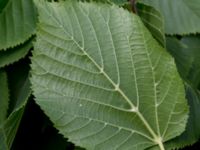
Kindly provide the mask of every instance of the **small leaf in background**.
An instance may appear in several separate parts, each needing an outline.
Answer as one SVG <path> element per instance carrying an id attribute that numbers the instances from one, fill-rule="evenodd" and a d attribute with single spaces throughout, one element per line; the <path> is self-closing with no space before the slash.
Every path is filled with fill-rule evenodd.
<path id="1" fill-rule="evenodd" d="M 155 9 L 154 8 L 154 7 L 141 3 L 137 3 L 137 11 L 142 20 L 145 25 L 150 31 L 152 34 L 160 44 L 164 47 L 166 46 L 165 36 L 164 27 L 164 22 L 163 17 L 160 13 L 160 12 Z"/>
<path id="2" fill-rule="evenodd" d="M 39 13 L 39 20 L 36 43 L 35 42 L 32 60 L 32 83 L 34 92 L 35 100 L 50 118 L 54 125 L 64 136 L 77 145 L 89 149 L 134 149 L 143 150 L 151 147 L 164 149 L 163 145 L 168 141 L 179 135 L 184 131 L 187 119 L 188 108 L 184 92 L 184 87 L 181 79 L 177 72 L 174 60 L 156 41 L 142 23 L 138 16 L 114 5 L 68 1 L 60 3 L 50 3 L 39 0 L 35 0 Z"/>
<path id="3" fill-rule="evenodd" d="M 200 36 L 187 36 L 182 38 L 179 40 L 176 38 L 172 37 L 168 37 L 167 40 L 167 48 L 168 50 L 172 55 L 175 59 L 178 69 L 179 72 L 183 79 L 187 81 L 192 87 L 197 88 L 200 83 Z"/>
<path id="4" fill-rule="evenodd" d="M 160 11 L 163 16 L 164 16 L 165 30 L 166 34 L 171 34 L 169 35 L 176 34 L 182 35 L 186 34 L 195 33 L 200 33 L 200 26 L 199 28 L 200 20 L 200 0 L 139 0 L 139 1 L 154 7 L 159 11 Z"/>
<path id="5" fill-rule="evenodd" d="M 0 51 L 0 68 L 3 67 L 7 66 L 21 59 L 22 58 L 24 58 L 28 53 L 32 46 L 32 42 L 33 40 L 31 37 L 31 39 L 27 41 L 23 44 L 13 48 L 10 48 L 5 51 Z"/>
<path id="6" fill-rule="evenodd" d="M 178 137 L 172 140 L 167 143 L 168 148 L 182 148 L 186 146 L 191 145 L 198 141 L 200 137 L 200 128 L 199 124 L 200 116 L 200 93 L 198 87 L 200 83 L 200 37 L 197 35 L 194 35 L 190 36 L 182 37 L 180 40 L 174 37 L 167 37 L 166 44 L 167 42 L 167 48 L 168 50 L 175 59 L 179 73 L 185 82 L 186 91 L 188 102 L 190 107 L 190 111 L 189 118 L 186 129 L 181 136 Z"/>
<path id="7" fill-rule="evenodd" d="M 32 0 L 9 0 L 6 6 L 5 6 L 0 14 L 0 50 L 4 50 L 21 44 L 23 43 L 35 33 L 36 23 L 36 11 L 33 3 Z"/>
<path id="8" fill-rule="evenodd" d="M 46 115 L 43 112 L 38 105 L 36 105 L 34 99 L 33 101 L 33 96 L 31 96 L 26 106 L 26 108 L 22 119 L 14 142 L 12 146 L 12 150 L 73 150 L 74 146 L 74 144 L 70 143 L 68 143 L 66 139 L 64 139 L 62 135 L 58 134 L 58 132 L 53 126 Z"/>
<path id="9" fill-rule="evenodd" d="M 10 71 L 9 69 L 7 72 L 8 76 L 8 80 L 9 86 L 7 87 L 3 87 L 5 89 L 9 87 L 10 94 L 9 103 L 9 107 L 6 112 L 7 114 L 3 121 L 1 122 L 0 123 L 0 149 L 5 150 L 9 150 L 11 147 L 17 131 L 18 127 L 24 111 L 25 106 L 29 97 L 31 93 L 30 88 L 30 84 L 28 76 L 28 71 L 26 66 L 27 64 L 22 67 L 17 67 L 16 64 L 13 66 L 9 66 Z M 0 95 L 0 100 L 4 96 L 3 98 L 6 98 L 6 94 L 2 95 Z M 5 83 L 7 80 L 3 78 L 0 78 L 1 81 L 2 79 Z M 6 85 L 1 83 L 1 89 L 2 85 Z M 0 110 L 3 111 L 3 109 Z"/>

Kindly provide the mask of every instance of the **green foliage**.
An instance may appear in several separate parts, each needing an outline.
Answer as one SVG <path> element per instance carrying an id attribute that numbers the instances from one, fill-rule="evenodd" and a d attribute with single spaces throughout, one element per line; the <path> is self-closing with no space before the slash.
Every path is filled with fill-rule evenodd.
<path id="1" fill-rule="evenodd" d="M 2 10 L 1 9 L 0 18 L 0 50 L 1 50 L 16 46 L 24 42 L 29 38 L 35 33 L 36 19 L 36 13 L 32 0 L 9 0 Z"/>
<path id="2" fill-rule="evenodd" d="M 167 47 L 170 52 L 175 58 L 176 63 L 182 77 L 185 80 L 191 85 L 195 88 L 196 88 L 199 86 L 200 82 L 200 59 L 200 37 L 198 36 L 188 36 L 179 40 L 175 38 L 168 37 L 167 40 Z"/>
<path id="3" fill-rule="evenodd" d="M 25 42 L 25 43 L 14 48 L 10 48 L 5 51 L 0 51 L 0 67 L 3 67 L 11 64 L 17 61 L 22 58 L 24 58 L 32 47 L 32 39 L 29 40 Z"/>
<path id="4" fill-rule="evenodd" d="M 14 75 L 17 80 L 13 80 L 16 82 L 10 82 L 11 86 L 10 87 L 10 91 L 8 91 L 8 82 L 6 81 L 12 81 L 11 77 L 7 79 L 6 73 L 2 71 L 0 73 L 0 80 L 1 90 L 3 89 L 0 94 L 0 100 L 1 104 L 0 115 L 1 113 L 0 120 L 0 149 L 3 150 L 9 150 L 15 137 L 21 118 L 25 107 L 25 105 L 29 97 L 31 92 L 30 89 L 30 83 L 26 72 L 22 69 L 18 69 L 18 71 L 24 71 L 22 72 L 15 72 L 15 75 Z M 11 96 L 9 98 L 8 94 L 9 95 Z M 17 93 L 15 94 L 12 93 Z"/>
<path id="5" fill-rule="evenodd" d="M 165 150 L 178 149 L 196 143 L 200 137 L 200 128 L 199 124 L 200 116 L 200 50 L 199 21 L 200 13 L 198 0 L 180 0 L 174 1 L 148 0 L 129 0 L 0 0 L 0 136 L 0 150 L 37 149 L 82 150 L 81 146 L 87 149 L 104 150 L 110 149 L 133 150 L 141 150 L 145 149 L 154 150 Z M 30 77 L 32 84 L 28 81 Z"/>
<path id="6" fill-rule="evenodd" d="M 199 23 L 200 17 L 200 1 L 198 0 L 140 0 L 138 1 L 152 6 L 159 10 L 164 17 L 165 21 L 165 32 L 172 35 L 174 34 L 178 34 L 183 35 L 181 34 L 199 33 L 200 31 L 200 26 L 199 28 L 200 21 Z"/>
<path id="7" fill-rule="evenodd" d="M 188 85 L 186 85 L 186 96 L 188 100 L 188 102 L 190 106 L 190 112 L 189 117 L 190 115 L 187 125 L 186 130 L 179 136 L 166 143 L 168 149 L 177 148 L 182 148 L 186 146 L 191 145 L 198 141 L 198 140 L 200 136 L 200 128 L 199 123 L 200 117 L 199 113 L 200 115 L 200 93 L 196 91 Z"/>
<path id="8" fill-rule="evenodd" d="M 54 126 L 66 137 L 76 144 L 84 147 L 88 149 L 144 149 L 154 146 L 159 146 L 162 150 L 165 142 L 175 137 L 184 131 L 187 117 L 187 105 L 184 96 L 184 89 L 173 60 L 166 51 L 159 46 L 145 28 L 138 17 L 116 6 L 111 6 L 106 4 L 67 2 L 59 4 L 36 1 L 39 14 L 39 20 L 37 36 L 32 61 L 32 82 L 34 94 L 37 102 L 54 123 Z"/>
<path id="9" fill-rule="evenodd" d="M 146 27 L 150 30 L 152 34 L 158 41 L 164 48 L 166 44 L 165 43 L 164 21 L 162 15 L 153 7 L 146 5 L 142 3 L 137 3 L 137 11 L 142 20 Z"/>
<path id="10" fill-rule="evenodd" d="M 183 147 L 187 145 L 191 145 L 192 144 L 198 140 L 200 136 L 200 125 L 199 127 L 200 113 L 200 94 L 199 90 L 200 80 L 199 78 L 200 74 L 200 64 L 199 62 L 200 58 L 199 51 L 200 45 L 200 41 L 199 36 L 188 36 L 180 39 L 180 40 L 174 37 L 167 37 L 167 46 L 168 50 L 174 57 L 180 74 L 184 80 L 186 85 L 186 91 L 188 102 L 190 105 L 190 111 L 189 118 L 185 132 L 180 136 L 176 138 L 168 143 L 169 147 Z"/>

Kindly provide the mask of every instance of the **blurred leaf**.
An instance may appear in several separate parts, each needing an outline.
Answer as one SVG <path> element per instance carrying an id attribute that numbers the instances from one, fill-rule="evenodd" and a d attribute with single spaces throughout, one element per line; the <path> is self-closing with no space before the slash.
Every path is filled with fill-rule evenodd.
<path id="1" fill-rule="evenodd" d="M 165 32 L 168 34 L 181 34 L 200 33 L 200 26 L 199 28 L 200 20 L 200 0 L 140 0 L 138 1 L 152 6 L 159 10 L 164 17 L 165 22 Z"/>
<path id="2" fill-rule="evenodd" d="M 165 39 L 164 26 L 164 22 L 163 17 L 160 13 L 160 12 L 155 9 L 154 8 L 154 7 L 141 3 L 137 3 L 137 11 L 138 13 L 141 18 L 141 19 L 145 25 L 150 31 L 152 34 L 163 47 L 165 47 L 166 43 L 165 45 Z"/>
<path id="3" fill-rule="evenodd" d="M 200 94 L 198 88 L 198 87 L 200 83 L 200 36 L 196 35 L 198 36 L 187 36 L 180 39 L 180 40 L 174 37 L 167 37 L 167 48 L 168 50 L 172 55 L 175 59 L 179 73 L 185 82 L 186 90 L 187 97 L 190 108 L 189 120 L 188 121 L 186 129 L 182 134 L 182 135 L 168 142 L 167 145 L 169 149 L 174 148 L 181 148 L 190 145 L 194 144 L 200 137 L 200 128 L 199 124 L 200 116 Z"/>
<path id="4" fill-rule="evenodd" d="M 36 11 L 33 3 L 32 0 L 9 0 L 6 6 L 5 6 L 0 14 L 0 50 L 4 49 L 4 50 L 15 46 L 23 43 L 35 33 L 36 23 Z"/>
<path id="5" fill-rule="evenodd" d="M 5 51 L 0 51 L 0 67 L 3 67 L 13 63 L 26 56 L 26 55 L 29 51 L 32 46 L 32 39 L 31 39 L 27 41 L 23 44 L 13 48 L 10 48 Z"/>
<path id="6" fill-rule="evenodd" d="M 177 39 L 173 37 L 167 37 L 167 48 L 168 50 L 172 55 L 175 59 L 178 69 L 179 72 L 183 79 L 191 85 L 194 89 L 197 88 L 200 83 L 200 36 L 186 36 L 188 37 L 184 37 L 180 40 Z"/>
<path id="7" fill-rule="evenodd" d="M 5 7 L 9 0 L 0 0 L 0 14 L 2 10 L 4 7 Z"/>

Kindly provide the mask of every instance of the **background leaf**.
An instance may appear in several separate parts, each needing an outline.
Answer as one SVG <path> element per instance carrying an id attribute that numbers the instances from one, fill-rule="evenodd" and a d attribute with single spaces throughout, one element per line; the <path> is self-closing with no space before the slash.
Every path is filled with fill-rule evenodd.
<path id="1" fill-rule="evenodd" d="M 140 0 L 138 1 L 152 6 L 159 10 L 164 17 L 165 22 L 165 32 L 168 34 L 181 34 L 179 35 L 194 33 L 200 33 L 200 27 L 199 29 L 200 19 L 200 1 L 198 0 L 152 0 Z"/>
<path id="2" fill-rule="evenodd" d="M 0 35 L 4 35 L 2 36 L 0 36 L 0 50 L 5 49 L 16 46 L 23 43 L 35 33 L 36 21 L 36 11 L 33 4 L 32 0 L 10 0 L 6 3 L 8 4 L 5 6 L 0 14 Z"/>
<path id="3" fill-rule="evenodd" d="M 11 67 L 10 65 L 8 72 L 8 77 L 10 93 L 10 99 L 9 108 L 7 111 L 7 116 L 3 122 L 1 123 L 0 130 L 0 143 L 1 147 L 0 148 L 3 150 L 9 150 L 11 147 L 14 139 L 20 122 L 24 111 L 25 106 L 29 97 L 31 93 L 30 88 L 30 83 L 28 77 L 28 73 L 25 68 L 26 68 L 26 65 L 23 66 L 25 67 Z M 15 80 L 12 80 L 14 76 Z"/>
<path id="4" fill-rule="evenodd" d="M 200 128 L 199 124 L 200 116 L 200 94 L 197 92 L 192 88 L 188 85 L 186 85 L 186 89 L 187 97 L 190 108 L 189 118 L 186 129 L 181 135 L 172 140 L 168 142 L 167 143 L 167 149 L 183 148 L 183 147 L 191 145 L 198 141 L 198 140 L 200 137 Z"/>
<path id="5" fill-rule="evenodd" d="M 166 46 L 165 39 L 164 22 L 163 17 L 160 13 L 160 12 L 155 9 L 154 8 L 154 7 L 141 3 L 137 3 L 137 11 L 142 20 L 145 25 L 150 31 L 152 34 L 163 47 L 165 47 Z"/>
<path id="6" fill-rule="evenodd" d="M 171 37 L 168 37 L 167 40 L 167 48 L 168 50 L 172 55 L 175 59 L 179 72 L 183 79 L 191 85 L 192 87 L 197 88 L 200 83 L 200 41 L 200 36 L 186 36 L 188 37 L 184 37 L 179 40 L 175 38 Z"/>
<path id="7" fill-rule="evenodd" d="M 22 58 L 24 58 L 29 51 L 32 46 L 32 39 L 33 41 L 32 37 L 31 39 L 27 41 L 23 44 L 13 48 L 10 48 L 5 51 L 0 51 L 0 67 L 4 67 L 13 63 L 17 61 Z"/>
<path id="8" fill-rule="evenodd" d="M 70 1 L 59 3 L 50 3 L 38 0 L 35 0 L 39 13 L 39 20 L 37 36 L 37 40 L 34 47 L 32 62 L 32 84 L 36 101 L 50 118 L 58 130 L 71 141 L 78 145 L 91 149 L 131 149 L 143 150 L 152 146 L 159 146 L 163 149 L 163 143 L 175 137 L 184 131 L 187 117 L 187 108 L 182 81 L 179 76 L 172 58 L 151 36 L 138 17 L 119 7 L 114 5 L 99 4 L 93 3 L 80 3 Z"/>
<path id="9" fill-rule="evenodd" d="M 168 149 L 175 148 L 182 148 L 186 146 L 191 145 L 198 141 L 200 137 L 200 128 L 199 124 L 200 116 L 200 94 L 199 90 L 200 80 L 200 62 L 199 64 L 200 56 L 200 39 L 198 35 L 196 36 L 189 36 L 183 37 L 180 39 L 178 39 L 174 37 L 167 37 L 167 46 L 168 50 L 172 55 L 175 59 L 178 69 L 179 72 L 185 82 L 187 97 L 190 108 L 189 120 L 188 121 L 186 129 L 182 135 L 168 142 Z"/>

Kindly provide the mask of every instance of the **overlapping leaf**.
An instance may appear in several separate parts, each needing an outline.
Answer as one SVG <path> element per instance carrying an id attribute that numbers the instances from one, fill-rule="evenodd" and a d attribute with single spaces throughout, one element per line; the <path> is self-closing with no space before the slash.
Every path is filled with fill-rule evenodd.
<path id="1" fill-rule="evenodd" d="M 200 33 L 200 27 L 199 29 L 200 19 L 200 1 L 198 0 L 140 0 L 140 2 L 143 2 L 152 6 L 159 10 L 164 17 L 165 21 L 165 32 L 168 34 L 185 34 L 196 33 Z"/>
<path id="2" fill-rule="evenodd" d="M 150 30 L 152 34 L 164 48 L 166 44 L 165 45 L 165 40 L 164 23 L 163 16 L 155 9 L 154 8 L 154 7 L 146 5 L 146 4 L 141 3 L 137 3 L 137 11 L 142 20 L 146 27 Z"/>
<path id="3" fill-rule="evenodd" d="M 175 149 L 182 148 L 186 146 L 189 146 L 193 144 L 199 140 L 200 136 L 200 128 L 199 124 L 200 116 L 200 93 L 193 89 L 190 85 L 186 85 L 186 90 L 188 102 L 190 106 L 189 120 L 188 121 L 186 129 L 181 135 L 170 141 L 166 143 L 167 149 Z"/>
<path id="4" fill-rule="evenodd" d="M 0 67 L 3 67 L 13 63 L 17 61 L 22 58 L 24 58 L 29 51 L 32 46 L 32 39 L 29 40 L 23 44 L 18 46 L 14 48 L 11 48 L 5 51 L 0 51 Z"/>
<path id="5" fill-rule="evenodd" d="M 179 71 L 184 80 L 186 80 L 192 87 L 197 88 L 200 83 L 200 61 L 200 36 L 187 36 L 189 37 L 184 37 L 179 41 L 178 39 L 170 37 L 167 38 L 167 46 L 168 50 L 174 57 Z"/>
<path id="6" fill-rule="evenodd" d="M 178 69 L 179 72 L 185 82 L 188 102 L 190 106 L 190 111 L 189 118 L 186 129 L 182 135 L 172 140 L 167 143 L 168 147 L 169 148 L 178 148 L 194 144 L 200 137 L 200 128 L 199 124 L 200 116 L 200 93 L 198 89 L 198 87 L 200 83 L 200 61 L 199 63 L 200 57 L 200 40 L 199 36 L 187 36 L 179 40 L 175 38 L 169 37 L 167 39 L 167 46 L 168 50 L 172 55 L 175 59 Z"/>
<path id="7" fill-rule="evenodd" d="M 33 33 L 35 32 L 36 20 L 36 11 L 33 4 L 32 0 L 9 0 L 6 5 L 3 9 L 0 14 L 0 50 L 9 48 L 20 44 L 24 42 L 29 38 L 30 38 Z"/>
<path id="8" fill-rule="evenodd" d="M 27 74 L 28 73 L 24 71 L 24 68 L 20 68 L 19 70 L 18 68 L 18 72 L 13 72 L 13 69 L 11 73 L 16 73 L 14 74 L 16 81 L 15 79 L 12 83 L 10 91 L 10 98 L 8 99 L 6 95 L 8 95 L 8 84 L 2 83 L 2 81 L 7 83 L 7 79 L 5 77 L 5 72 L 4 74 L 0 73 L 0 86 L 1 84 L 0 93 L 1 93 L 0 97 L 1 107 L 0 111 L 1 115 L 0 126 L 0 150 L 10 150 L 17 131 L 18 127 L 24 111 L 25 105 L 30 95 L 30 83 Z M 2 100 L 3 99 L 4 99 L 7 98 L 5 102 L 7 102 L 7 103 L 3 105 Z M 2 91 L 6 91 L 6 94 L 2 94 Z M 8 100 L 9 102 L 9 109 L 8 106 Z M 2 119 L 2 115 L 4 115 L 3 117 Z"/>
<path id="9" fill-rule="evenodd" d="M 52 3 L 36 0 L 39 13 L 39 22 L 36 42 L 32 60 L 32 84 L 36 101 L 50 118 L 53 122 L 56 128 L 66 137 L 76 144 L 91 149 L 135 149 L 142 150 L 153 146 L 158 147 L 163 150 L 163 146 L 165 142 L 175 137 L 184 131 L 187 117 L 187 105 L 184 96 L 184 90 L 182 82 L 177 72 L 176 67 L 172 58 L 151 36 L 138 17 L 127 11 L 114 5 L 99 4 L 70 1 L 59 3 Z"/>

